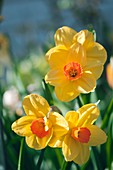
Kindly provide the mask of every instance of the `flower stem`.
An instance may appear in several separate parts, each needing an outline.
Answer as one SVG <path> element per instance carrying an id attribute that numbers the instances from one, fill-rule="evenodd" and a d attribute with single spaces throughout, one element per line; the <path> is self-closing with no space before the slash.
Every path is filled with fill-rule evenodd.
<path id="1" fill-rule="evenodd" d="M 38 160 L 37 165 L 38 170 L 40 170 L 43 159 L 45 150 L 45 149 L 46 148 L 42 149 Z"/>
<path id="2" fill-rule="evenodd" d="M 83 102 L 81 97 L 79 96 L 78 95 L 77 99 L 79 107 L 82 107 L 83 106 Z"/>
<path id="3" fill-rule="evenodd" d="M 17 170 L 22 170 L 22 160 L 24 148 L 24 137 L 21 141 L 20 150 L 19 155 L 18 166 Z"/>
<path id="4" fill-rule="evenodd" d="M 73 162 L 66 162 L 65 159 L 62 165 L 61 170 L 70 170 L 72 163 Z"/>

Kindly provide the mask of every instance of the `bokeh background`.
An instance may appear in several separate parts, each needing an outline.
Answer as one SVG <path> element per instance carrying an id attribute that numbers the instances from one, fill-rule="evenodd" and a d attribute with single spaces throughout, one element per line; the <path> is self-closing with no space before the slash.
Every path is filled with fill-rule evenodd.
<path id="1" fill-rule="evenodd" d="M 11 46 L 13 53 L 15 57 L 20 58 L 24 57 L 29 54 L 30 51 L 35 50 L 39 47 L 53 40 L 53 35 L 56 29 L 64 25 L 70 26 L 78 31 L 82 29 L 89 28 L 87 27 L 93 26 L 96 31 L 97 35 L 97 41 L 101 42 L 107 46 L 111 46 L 110 43 L 112 44 L 113 40 L 113 24 L 112 20 L 113 14 L 113 4 L 112 0 L 90 0 L 92 1 L 84 0 L 45 0 L 32 0 L 34 1 L 28 0 L 21 1 L 9 0 L 3 0 L 2 11 L 3 20 L 0 26 L 1 32 L 7 35 L 10 41 Z M 109 50 L 113 52 L 112 46 Z"/>
<path id="2" fill-rule="evenodd" d="M 54 46 L 54 34 L 57 29 L 65 25 L 71 27 L 77 31 L 84 29 L 95 30 L 96 34 L 96 41 L 103 45 L 107 51 L 108 56 L 102 76 L 97 82 L 97 87 L 95 91 L 89 95 L 83 96 L 84 103 L 100 101 L 99 107 L 101 112 L 101 115 L 97 123 L 105 130 L 110 138 L 107 143 L 102 149 L 99 156 L 102 156 L 103 161 L 101 160 L 99 166 L 97 161 L 92 161 L 92 156 L 88 164 L 84 169 L 90 170 L 91 168 L 95 170 L 113 169 L 113 156 L 110 150 L 113 143 L 113 104 L 112 100 L 113 96 L 113 87 L 110 86 L 107 80 L 106 69 L 110 61 L 110 59 L 113 55 L 113 1 L 111 0 L 46 0 L 0 0 L 0 170 L 17 170 L 19 151 L 21 138 L 12 132 L 11 127 L 12 122 L 23 115 L 22 102 L 24 96 L 30 93 L 37 93 L 46 97 L 47 97 L 44 92 L 44 81 L 42 84 L 42 80 L 47 72 L 48 66 L 45 60 L 45 54 L 50 48 Z M 50 148 L 47 148 L 41 170 L 54 170 L 59 169 L 63 159 L 62 154 L 60 150 L 56 150 L 58 160 L 55 159 L 56 157 L 53 149 L 50 154 Z M 25 144 L 24 162 L 23 169 L 27 170 L 36 169 L 36 163 L 40 153 L 40 151 L 35 151 L 29 148 Z M 55 102 L 63 111 L 65 116 L 66 111 L 72 109 L 77 109 L 78 106 L 76 100 L 67 104 L 59 102 L 56 98 L 52 87 L 49 87 Z M 72 166 L 72 170 L 80 169 L 80 167 Z"/>

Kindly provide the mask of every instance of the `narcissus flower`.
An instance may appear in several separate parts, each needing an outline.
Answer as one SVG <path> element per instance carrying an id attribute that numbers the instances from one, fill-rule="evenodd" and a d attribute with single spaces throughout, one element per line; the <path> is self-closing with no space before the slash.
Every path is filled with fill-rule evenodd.
<path id="1" fill-rule="evenodd" d="M 95 146 L 103 143 L 106 142 L 107 137 L 106 136 L 105 132 L 95 125 L 93 125 L 99 115 L 99 111 L 96 105 L 94 104 L 89 104 L 85 105 L 78 110 L 76 111 L 71 111 L 67 112 L 66 117 L 65 117 L 68 122 L 69 126 L 69 130 L 64 139 L 62 145 L 62 150 L 66 161 L 73 161 L 78 164 L 81 165 L 88 161 L 90 153 L 89 147 L 91 146 Z"/>
<path id="2" fill-rule="evenodd" d="M 96 86 L 96 81 L 101 75 L 103 70 L 103 66 L 106 60 L 106 55 L 107 57 L 106 51 L 103 46 L 98 43 L 94 41 L 94 37 L 92 33 L 87 30 L 83 30 L 77 33 L 77 32 L 72 29 L 68 27 L 64 26 L 56 31 L 55 36 L 55 40 L 56 46 L 48 51 L 46 55 L 46 58 L 50 66 L 50 70 L 45 77 L 45 82 L 55 86 L 56 97 L 57 96 L 59 100 L 64 101 L 69 101 L 75 98 L 81 93 L 88 93 L 94 90 Z"/>
<path id="3" fill-rule="evenodd" d="M 113 55 L 110 59 L 110 63 L 108 65 L 107 63 L 106 71 L 107 81 L 110 87 L 113 89 Z"/>
<path id="4" fill-rule="evenodd" d="M 68 129 L 68 124 L 64 117 L 58 113 L 53 111 L 51 111 L 51 109 L 48 103 L 44 98 L 40 96 L 35 94 L 31 94 L 31 95 L 26 96 L 23 101 L 23 105 L 26 115 L 27 116 L 24 116 L 19 119 L 12 124 L 12 130 L 16 133 L 21 136 L 25 136 L 27 145 L 32 148 L 37 149 L 37 150 L 45 148 L 48 145 L 52 147 L 60 147 L 60 142 L 61 141 L 57 140 L 67 133 Z"/>

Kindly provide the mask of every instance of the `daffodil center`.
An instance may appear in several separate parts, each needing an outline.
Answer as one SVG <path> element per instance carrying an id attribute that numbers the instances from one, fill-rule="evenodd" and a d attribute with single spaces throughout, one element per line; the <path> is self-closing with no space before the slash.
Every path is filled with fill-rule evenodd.
<path id="1" fill-rule="evenodd" d="M 45 124 L 45 122 L 44 118 L 39 118 L 35 120 L 34 120 L 31 125 L 31 130 L 34 135 L 35 133 L 37 137 L 42 138 L 48 135 L 50 131 L 49 127 Z"/>
<path id="2" fill-rule="evenodd" d="M 75 80 L 81 77 L 81 76 L 83 72 L 81 65 L 79 63 L 71 62 L 69 63 L 68 64 L 64 66 L 64 75 L 70 80 Z"/>
<path id="3" fill-rule="evenodd" d="M 83 143 L 88 143 L 88 142 L 90 138 L 91 133 L 90 132 L 88 128 L 84 127 L 78 128 L 80 127 L 76 127 L 72 129 L 71 136 L 77 141 Z"/>

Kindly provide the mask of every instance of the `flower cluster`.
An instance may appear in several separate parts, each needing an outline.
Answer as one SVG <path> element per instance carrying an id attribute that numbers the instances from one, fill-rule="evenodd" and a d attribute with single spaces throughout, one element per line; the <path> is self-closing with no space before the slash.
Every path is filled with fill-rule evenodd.
<path id="1" fill-rule="evenodd" d="M 96 146 L 96 145 L 104 143 L 106 140 L 106 134 L 100 129 L 95 125 L 93 125 L 93 124 L 99 115 L 99 111 L 96 105 L 94 104 L 89 104 L 85 105 L 78 110 L 76 111 L 70 111 L 66 114 L 65 118 L 61 115 L 58 113 L 51 110 L 51 108 L 48 103 L 44 98 L 40 96 L 35 94 L 31 94 L 31 95 L 26 96 L 23 101 L 23 106 L 26 114 L 27 115 L 22 117 L 16 121 L 12 124 L 12 130 L 16 133 L 21 136 L 25 136 L 26 138 L 26 142 L 29 147 L 39 150 L 44 148 L 48 145 L 51 147 L 62 147 L 62 150 L 65 157 L 66 161 L 73 161 L 79 164 L 82 164 L 88 160 L 89 156 L 89 146 Z"/>
<path id="2" fill-rule="evenodd" d="M 45 148 L 47 145 L 51 147 L 58 147 L 62 148 L 62 152 L 64 156 L 66 161 L 73 161 L 78 164 L 81 165 L 88 161 L 90 152 L 89 147 L 98 145 L 106 142 L 107 137 L 104 131 L 100 129 L 97 125 L 94 125 L 94 123 L 97 119 L 99 115 L 99 110 L 96 104 L 87 104 L 83 106 L 76 111 L 72 110 L 66 113 L 65 117 L 63 116 L 53 109 L 43 97 L 36 94 L 30 94 L 24 98 L 23 103 L 23 107 L 25 111 L 26 115 L 22 117 L 15 121 L 12 125 L 12 130 L 19 135 L 25 137 L 27 145 L 32 148 L 39 150 Z M 94 37 L 92 33 L 87 30 L 80 31 L 79 33 L 70 28 L 65 26 L 57 30 L 55 36 L 55 40 L 56 46 L 47 52 L 46 58 L 50 66 L 50 70 L 45 77 L 46 83 L 50 83 L 51 85 L 55 86 L 55 91 L 58 98 L 62 101 L 69 101 L 77 97 L 81 93 L 88 93 L 95 89 L 96 85 L 96 81 L 101 75 L 106 58 L 106 52 L 103 46 L 94 41 Z"/>

